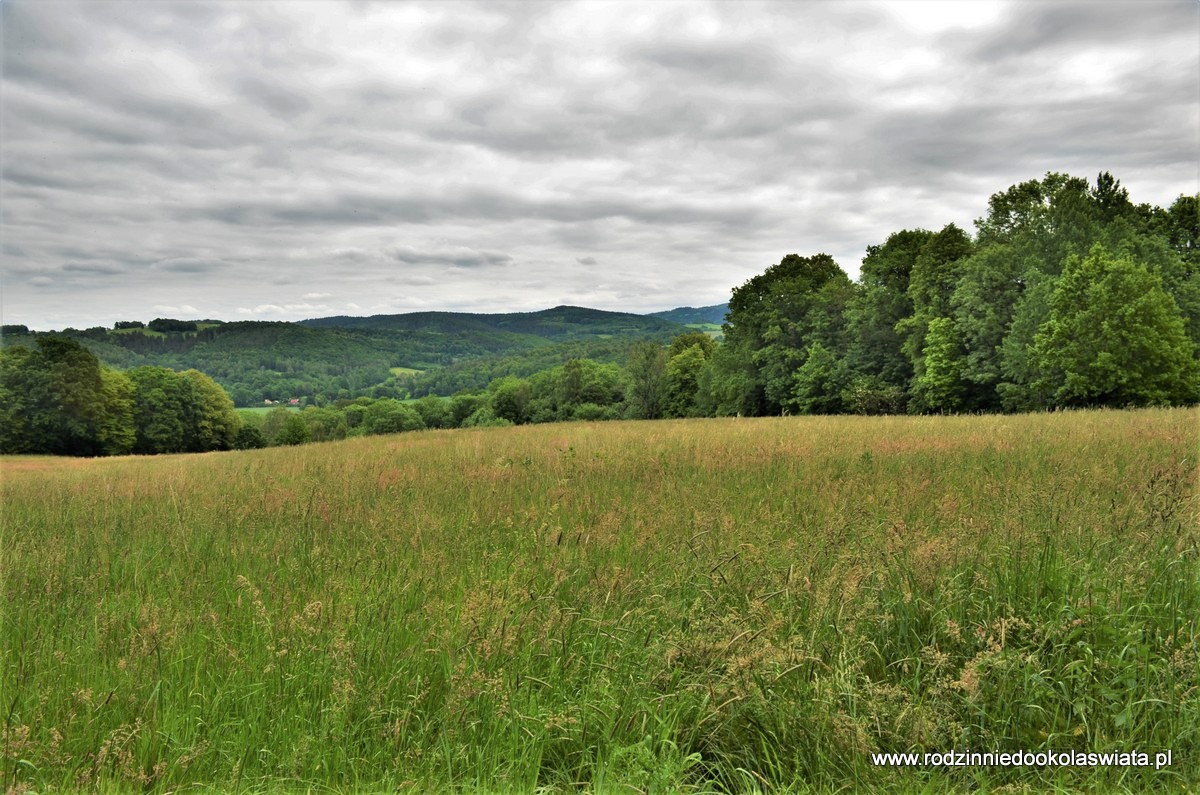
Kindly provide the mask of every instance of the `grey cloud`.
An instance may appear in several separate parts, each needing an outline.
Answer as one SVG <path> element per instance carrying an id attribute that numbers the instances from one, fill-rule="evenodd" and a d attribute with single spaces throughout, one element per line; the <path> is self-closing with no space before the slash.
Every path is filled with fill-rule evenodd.
<path id="1" fill-rule="evenodd" d="M 366 262 L 373 258 L 369 252 L 359 249 L 339 249 L 330 253 L 330 257 L 335 260 L 357 263 Z"/>
<path id="2" fill-rule="evenodd" d="M 237 312 L 241 314 L 252 315 L 292 315 L 299 313 L 328 310 L 328 306 L 323 304 L 317 305 L 306 302 L 299 303 L 269 304 L 260 304 L 252 308 L 238 307 Z"/>
<path id="3" fill-rule="evenodd" d="M 122 274 L 126 273 L 126 268 L 116 265 L 112 265 L 92 263 L 76 263 L 72 262 L 63 264 L 61 269 L 64 273 L 81 274 L 109 275 Z"/>
<path id="4" fill-rule="evenodd" d="M 74 71 L 51 68 L 81 55 L 86 50 L 87 40 L 85 28 L 72 24 L 68 14 L 45 14 L 44 10 L 32 4 L 8 3 L 3 7 L 4 65 L 4 80 L 33 80 L 48 84 L 58 84 Z"/>
<path id="5" fill-rule="evenodd" d="M 64 174 L 58 171 L 40 171 L 27 165 L 13 165 L 5 167 L 3 174 L 4 180 L 11 183 L 37 188 L 47 188 L 59 190 L 78 190 L 103 184 L 87 178 L 85 175 L 73 174 Z"/>
<path id="6" fill-rule="evenodd" d="M 274 118 L 292 121 L 313 107 L 313 101 L 302 92 L 294 89 L 280 82 L 270 80 L 258 75 L 244 74 L 233 77 L 237 92 L 242 99 L 251 105 L 265 108 Z"/>
<path id="7" fill-rule="evenodd" d="M 758 84 L 762 81 L 771 79 L 779 61 L 769 50 L 757 49 L 747 51 L 741 47 L 723 43 L 688 42 L 663 45 L 645 45 L 640 48 L 639 56 L 649 62 L 681 73 L 685 79 L 702 74 L 706 81 L 713 80 L 724 82 Z"/>
<path id="8" fill-rule="evenodd" d="M 195 315 L 200 314 L 199 310 L 188 304 L 172 305 L 156 304 L 152 308 L 158 312 L 162 312 L 172 314 Z"/>
<path id="9" fill-rule="evenodd" d="M 422 250 L 409 246 L 396 246 L 384 252 L 388 257 L 399 262 L 417 264 L 447 265 L 467 269 L 488 266 L 507 265 L 513 263 L 513 257 L 497 252 L 479 251 L 459 247 L 434 250 Z"/>
<path id="10" fill-rule="evenodd" d="M 788 252 L 831 251 L 852 274 L 864 248 L 903 226 L 967 225 L 984 211 L 988 194 L 1053 169 L 1088 176 L 1111 169 L 1138 201 L 1165 203 L 1193 187 L 1200 66 L 1195 3 L 1002 3 L 998 19 L 952 28 L 902 24 L 899 18 L 922 7 L 864 3 L 488 4 L 288 4 L 186 2 L 40 3 L 16 1 L 3 5 L 6 298 L 25 323 L 104 310 L 108 300 L 133 317 L 135 304 L 177 306 L 181 293 L 216 317 L 247 311 L 286 319 L 322 294 L 338 295 L 338 306 L 375 307 L 381 290 L 403 284 L 418 294 L 388 299 L 393 307 L 533 309 L 565 301 L 636 310 L 711 303 Z M 595 272 L 599 262 L 628 283 Z"/>
<path id="11" fill-rule="evenodd" d="M 157 271 L 182 274 L 209 274 L 222 270 L 228 266 L 227 262 L 199 258 L 182 257 L 159 260 L 150 266 L 152 270 Z"/>
<path id="12" fill-rule="evenodd" d="M 431 286 L 439 284 L 439 280 L 431 276 L 412 275 L 410 276 L 402 277 L 395 280 L 397 283 L 409 286 Z"/>
<path id="13" fill-rule="evenodd" d="M 54 255 L 64 259 L 75 260 L 87 260 L 108 259 L 112 259 L 112 252 L 67 245 L 53 247 L 52 251 Z"/>
<path id="14" fill-rule="evenodd" d="M 704 222 L 742 226 L 752 224 L 759 213 L 757 208 L 735 204 L 723 206 L 674 199 L 618 198 L 564 195 L 556 198 L 536 198 L 485 188 L 429 196 L 346 193 L 310 201 L 238 201 L 200 208 L 182 208 L 176 212 L 184 220 L 203 218 L 236 225 L 282 225 L 372 226 L 400 223 L 424 223 L 456 218 L 508 221 L 529 218 L 568 222 L 580 222 L 610 218 L 622 218 L 648 224 Z"/>
<path id="15" fill-rule="evenodd" d="M 1005 61 L 1026 58 L 1035 53 L 1041 58 L 1077 49 L 1081 45 L 1092 47 L 1111 47 L 1170 39 L 1178 40 L 1181 31 L 1191 30 L 1193 42 L 1200 6 L 1191 2 L 1153 1 L 1149 3 L 1109 2 L 1081 2 L 1077 0 L 1056 0 L 1056 2 L 1018 3 L 1009 6 L 1002 25 L 974 35 L 946 34 L 946 43 L 954 47 L 955 38 L 960 39 L 969 57 L 985 62 Z"/>

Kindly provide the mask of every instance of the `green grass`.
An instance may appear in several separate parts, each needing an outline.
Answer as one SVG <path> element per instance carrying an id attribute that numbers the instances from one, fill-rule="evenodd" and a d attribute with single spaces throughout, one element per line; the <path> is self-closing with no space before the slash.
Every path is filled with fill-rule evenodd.
<path id="1" fill-rule="evenodd" d="M 396 376 L 416 375 L 424 372 L 424 370 L 408 367 L 391 367 L 389 369 L 392 374 Z"/>
<path id="2" fill-rule="evenodd" d="M 950 418 L 803 418 L 579 424 L 426 432 L 252 452 L 93 460 L 3 458 L 2 777 L 8 792 L 233 790 L 740 791 L 1193 791 L 1200 786 L 1200 570 L 1197 525 L 1197 411 L 1155 410 Z M 885 768 L 872 766 L 869 752 L 964 750 L 1173 750 L 1171 769 Z"/>
<path id="3" fill-rule="evenodd" d="M 140 334 L 144 336 L 160 338 L 166 338 L 168 335 L 166 333 L 139 326 L 138 328 L 118 329 L 112 329 L 107 333 L 121 335 Z M 196 329 L 198 331 L 220 327 L 222 323 L 198 323 Z M 196 336 L 196 331 L 191 332 L 176 332 L 184 336 Z"/>
<path id="4" fill-rule="evenodd" d="M 127 329 L 117 329 L 109 330 L 108 334 L 123 335 L 128 335 L 139 334 L 144 336 L 162 338 L 167 338 L 165 333 L 145 328 L 129 328 Z"/>
<path id="5" fill-rule="evenodd" d="M 238 413 L 259 416 L 264 416 L 279 408 L 283 408 L 295 411 L 300 411 L 300 406 L 281 405 L 267 406 L 241 407 L 235 409 Z"/>
<path id="6" fill-rule="evenodd" d="M 715 339 L 720 339 L 723 335 L 723 328 L 721 324 L 717 323 L 692 323 L 687 325 L 687 328 L 703 332 Z"/>

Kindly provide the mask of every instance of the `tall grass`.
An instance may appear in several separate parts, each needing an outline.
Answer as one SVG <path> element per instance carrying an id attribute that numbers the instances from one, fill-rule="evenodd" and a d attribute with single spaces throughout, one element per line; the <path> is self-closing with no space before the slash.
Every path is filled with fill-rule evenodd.
<path id="1" fill-rule="evenodd" d="M 1188 409 L 969 418 L 814 418 L 586 424 L 418 433 L 252 452 L 96 460 L 3 459 L 2 779 L 5 790 L 359 790 L 834 791 L 978 789 L 1187 790 L 1200 786 L 1200 535 L 1197 530 L 1197 413 Z M 872 766 L 870 752 L 972 750 L 1172 750 L 1171 768 L 893 768 Z"/>

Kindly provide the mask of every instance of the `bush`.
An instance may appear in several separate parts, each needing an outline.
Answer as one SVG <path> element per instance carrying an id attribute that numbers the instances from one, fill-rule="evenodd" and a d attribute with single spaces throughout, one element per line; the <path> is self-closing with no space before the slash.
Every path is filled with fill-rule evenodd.
<path id="1" fill-rule="evenodd" d="M 576 420 L 587 421 L 593 421 L 613 419 L 615 415 L 615 410 L 611 407 L 606 407 L 593 403 L 583 403 L 575 407 L 572 418 Z"/>
<path id="2" fill-rule="evenodd" d="M 414 408 L 391 398 L 376 401 L 367 408 L 363 416 L 362 425 L 365 434 L 371 435 L 421 430 L 426 426 L 420 414 Z"/>
<path id="3" fill-rule="evenodd" d="M 854 414 L 865 415 L 885 415 L 906 413 L 907 397 L 903 388 L 885 384 L 874 378 L 858 377 L 841 394 L 846 410 Z"/>
<path id="4" fill-rule="evenodd" d="M 447 400 L 435 395 L 427 395 L 411 404 L 421 418 L 425 427 L 432 429 L 454 427 L 451 404 Z"/>
<path id="5" fill-rule="evenodd" d="M 250 425 L 243 425 L 239 430 L 235 440 L 234 447 L 238 450 L 259 449 L 267 447 L 267 441 L 263 434 L 257 427 Z"/>
<path id="6" fill-rule="evenodd" d="M 485 405 L 477 410 L 464 420 L 461 427 L 467 428 L 478 427 L 508 427 L 514 424 L 512 421 L 501 417 L 497 417 L 491 407 Z"/>
<path id="7" fill-rule="evenodd" d="M 291 446 L 307 443 L 311 438 L 309 429 L 297 412 L 291 412 L 273 440 L 275 445 Z"/>

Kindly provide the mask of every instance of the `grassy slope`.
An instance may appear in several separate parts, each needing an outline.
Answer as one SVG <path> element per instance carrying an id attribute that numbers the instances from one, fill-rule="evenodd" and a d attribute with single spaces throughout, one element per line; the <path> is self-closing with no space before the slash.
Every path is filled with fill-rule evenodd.
<path id="1" fill-rule="evenodd" d="M 807 418 L 556 425 L 481 431 L 430 432 L 244 453 L 100 460 L 4 459 L 3 777 L 5 786 L 175 789 L 195 781 L 223 790 L 243 787 L 390 789 L 409 784 L 529 791 L 536 786 L 840 789 L 1056 787 L 1083 790 L 1200 787 L 1194 762 L 1200 752 L 1196 411 L 1175 410 L 971 418 Z M 1171 770 L 962 768 L 943 772 L 872 768 L 869 750 L 940 750 L 1173 749 Z"/>

